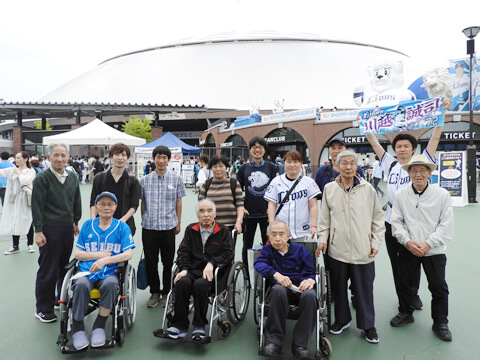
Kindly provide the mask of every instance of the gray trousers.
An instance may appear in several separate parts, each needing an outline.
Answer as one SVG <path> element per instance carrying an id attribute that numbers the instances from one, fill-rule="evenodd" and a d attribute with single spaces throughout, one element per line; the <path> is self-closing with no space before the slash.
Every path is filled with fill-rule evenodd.
<path id="1" fill-rule="evenodd" d="M 270 291 L 269 311 L 266 323 L 266 332 L 265 334 L 266 342 L 270 342 L 282 347 L 284 341 L 286 328 L 286 322 L 290 308 L 289 301 L 298 301 L 298 313 L 300 314 L 293 331 L 293 345 L 308 348 L 309 341 L 312 333 L 315 328 L 316 318 L 315 314 L 316 308 L 316 293 L 314 289 L 307 290 L 300 294 L 292 291 L 280 285 L 275 284 Z"/>
<path id="2" fill-rule="evenodd" d="M 115 275 L 110 275 L 106 279 L 100 280 L 94 283 L 85 276 L 75 280 L 72 287 L 73 295 L 72 316 L 75 321 L 83 321 L 83 320 L 88 309 L 90 298 L 90 291 L 95 287 L 99 289 L 101 295 L 100 306 L 107 309 L 112 309 L 119 287 L 118 277 Z"/>

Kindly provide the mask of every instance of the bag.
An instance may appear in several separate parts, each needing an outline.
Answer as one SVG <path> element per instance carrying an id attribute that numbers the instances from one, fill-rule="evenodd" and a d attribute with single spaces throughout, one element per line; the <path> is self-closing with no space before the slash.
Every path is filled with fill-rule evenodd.
<path id="1" fill-rule="evenodd" d="M 277 216 L 279 214 L 290 195 L 300 181 L 302 179 L 303 175 L 300 175 L 292 186 L 287 193 L 281 202 L 276 212 L 275 216 Z"/>
<path id="2" fill-rule="evenodd" d="M 137 288 L 141 290 L 145 290 L 148 286 L 148 285 L 145 260 L 144 256 L 144 252 L 142 251 L 141 259 L 140 260 L 138 264 L 137 273 Z"/>

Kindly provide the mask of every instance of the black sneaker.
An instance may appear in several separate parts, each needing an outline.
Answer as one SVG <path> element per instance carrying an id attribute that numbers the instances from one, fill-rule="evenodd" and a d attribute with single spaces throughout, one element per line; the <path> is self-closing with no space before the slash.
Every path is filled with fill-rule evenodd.
<path id="1" fill-rule="evenodd" d="M 372 328 L 365 330 L 365 338 L 367 342 L 372 343 L 377 343 L 379 342 L 379 338 L 375 327 L 372 327 Z"/>
<path id="2" fill-rule="evenodd" d="M 47 313 L 41 312 L 37 312 L 39 313 L 35 313 L 35 317 L 41 321 L 42 322 L 47 323 L 54 322 L 57 320 L 57 316 L 52 312 Z"/>
<path id="3" fill-rule="evenodd" d="M 350 327 L 350 323 L 352 322 L 349 322 L 345 324 L 341 324 L 337 322 L 335 322 L 330 328 L 330 333 L 335 334 L 341 334 L 343 331 L 344 330 Z"/>
<path id="4" fill-rule="evenodd" d="M 437 324 L 433 323 L 432 329 L 436 336 L 443 341 L 448 341 L 446 342 L 452 341 L 452 335 L 449 329 L 447 324 Z"/>
<path id="5" fill-rule="evenodd" d="M 267 357 L 275 357 L 281 354 L 281 347 L 278 345 L 273 343 L 267 342 L 265 346 L 263 351 L 263 355 Z"/>
<path id="6" fill-rule="evenodd" d="M 416 295 L 413 304 L 413 306 L 415 310 L 423 310 L 423 303 L 420 298 L 419 295 Z"/>
<path id="7" fill-rule="evenodd" d="M 413 323 L 414 321 L 414 319 L 412 315 L 410 314 L 399 313 L 393 318 L 392 318 L 390 322 L 391 326 L 396 327 L 401 327 L 409 323 Z"/>

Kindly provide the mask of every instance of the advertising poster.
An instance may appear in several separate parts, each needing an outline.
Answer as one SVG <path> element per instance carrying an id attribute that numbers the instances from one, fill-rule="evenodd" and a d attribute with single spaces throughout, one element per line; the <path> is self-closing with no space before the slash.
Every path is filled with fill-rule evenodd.
<path id="1" fill-rule="evenodd" d="M 468 101 L 470 81 L 469 77 L 470 75 L 469 63 L 465 60 L 450 60 L 449 73 L 451 74 L 452 92 L 452 111 L 469 111 L 469 106 Z"/>
<path id="2" fill-rule="evenodd" d="M 372 134 L 380 134 L 393 132 L 414 130 L 439 126 L 443 126 L 444 122 L 444 107 L 442 103 L 442 97 L 438 97 L 429 99 L 417 101 L 403 102 L 397 105 L 377 108 L 369 110 L 360 111 L 359 116 L 360 116 L 359 125 L 361 135 Z"/>
<path id="3" fill-rule="evenodd" d="M 182 162 L 182 149 L 183 148 L 180 147 L 176 148 L 170 148 L 171 152 L 171 158 L 168 164 L 168 168 L 169 170 L 174 172 L 180 176 L 181 176 Z"/>
<path id="4" fill-rule="evenodd" d="M 474 57 L 474 63 L 473 61 L 474 66 L 473 79 L 472 88 L 474 93 L 474 97 L 473 101 L 474 105 L 473 110 L 478 111 L 480 110 L 480 59 Z"/>
<path id="5" fill-rule="evenodd" d="M 449 191 L 452 199 L 452 206 L 465 206 L 468 202 L 467 177 L 466 172 L 466 152 L 440 152 L 439 155 L 438 170 L 439 186 Z"/>
<path id="6" fill-rule="evenodd" d="M 183 167 L 182 172 L 183 180 L 184 184 L 189 184 L 193 185 L 194 184 L 195 176 L 194 165 L 192 164 L 184 164 Z"/>
<path id="7" fill-rule="evenodd" d="M 137 160 L 137 178 L 140 180 L 144 175 L 144 167 L 147 163 L 147 161 L 152 161 L 152 156 L 151 151 L 148 153 L 138 153 L 136 154 Z"/>

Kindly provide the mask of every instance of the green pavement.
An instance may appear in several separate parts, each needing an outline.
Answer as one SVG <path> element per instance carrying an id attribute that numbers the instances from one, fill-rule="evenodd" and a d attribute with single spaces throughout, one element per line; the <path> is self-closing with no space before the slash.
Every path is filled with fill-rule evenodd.
<path id="1" fill-rule="evenodd" d="M 353 320 L 351 328 L 338 335 L 327 335 L 333 346 L 332 360 L 409 360 L 432 359 L 477 359 L 475 344 L 478 340 L 477 332 L 480 327 L 480 320 L 475 303 L 480 297 L 480 267 L 478 259 L 480 244 L 477 223 L 480 219 L 480 205 L 470 205 L 463 208 L 455 208 L 455 235 L 447 251 L 447 280 L 450 290 L 450 326 L 453 336 L 452 343 L 445 343 L 436 338 L 431 330 L 430 305 L 430 294 L 427 287 L 426 278 L 422 275 L 420 294 L 425 306 L 424 310 L 415 312 L 415 322 L 402 328 L 392 328 L 388 321 L 397 313 L 397 302 L 386 247 L 382 246 L 376 260 L 375 298 L 376 312 L 376 325 L 380 339 L 379 344 L 369 344 L 363 339 Z M 76 359 L 212 359 L 258 359 L 256 332 L 251 305 L 246 319 L 234 329 L 230 337 L 224 340 L 217 339 L 215 328 L 212 344 L 202 346 L 154 338 L 151 331 L 161 326 L 162 307 L 147 309 L 146 302 L 149 296 L 148 290 L 137 292 L 137 318 L 134 326 L 127 334 L 124 346 L 108 350 L 90 350 L 84 353 L 72 355 L 62 355 L 56 343 L 59 332 L 59 323 L 43 324 L 34 318 L 35 306 L 34 285 L 36 276 L 38 251 L 33 254 L 26 253 L 26 237 L 20 238 L 21 253 L 4 257 L 3 252 L 11 246 L 10 236 L 0 236 L 0 360 L 45 359 L 59 359 L 65 357 Z M 196 220 L 194 209 L 196 198 L 191 189 L 187 189 L 187 195 L 183 203 L 182 228 Z M 140 216 L 136 213 L 137 231 L 135 239 L 137 245 L 132 262 L 136 268 L 141 252 L 141 237 Z M 83 220 L 87 219 L 91 185 L 81 185 L 83 205 Z M 289 334 L 283 348 L 284 358 L 290 359 L 290 334 L 293 327 L 290 321 L 288 327 Z M 242 241 L 240 235 L 236 250 L 236 258 L 240 259 Z M 177 243 L 181 242 L 181 236 L 177 236 Z"/>

